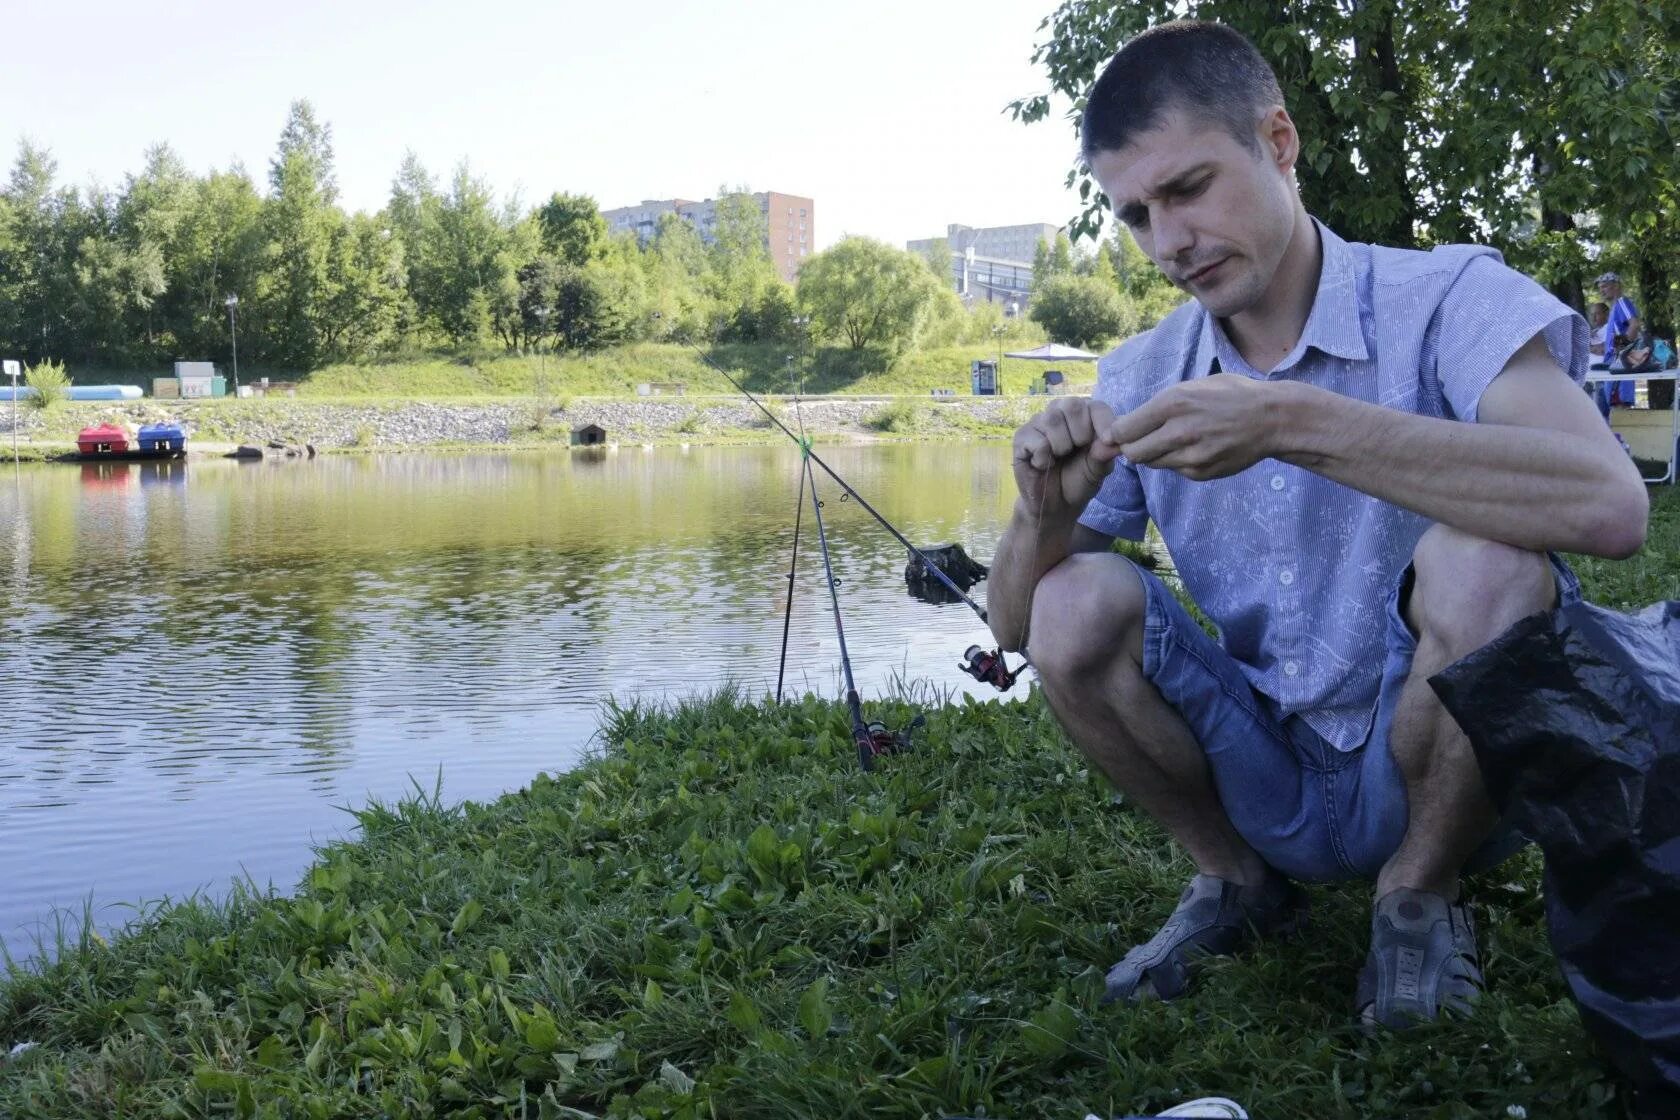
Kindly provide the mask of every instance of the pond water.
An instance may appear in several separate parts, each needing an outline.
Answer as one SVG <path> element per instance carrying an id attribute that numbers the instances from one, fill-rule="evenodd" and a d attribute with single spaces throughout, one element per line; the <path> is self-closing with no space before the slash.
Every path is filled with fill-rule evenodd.
<path id="1" fill-rule="evenodd" d="M 137 903 L 223 889 L 236 878 L 290 890 L 320 844 L 350 831 L 346 808 L 440 785 L 445 800 L 486 799 L 572 765 L 592 741 L 604 697 L 670 699 L 737 682 L 757 696 L 774 689 L 799 469 L 794 447 L 621 449 L 570 454 L 330 457 L 306 462 L 6 466 L 0 478 L 0 940 L 16 956 L 61 919 L 74 924 L 88 905 L 101 929 L 122 926 Z M 962 649 L 989 636 L 966 606 L 922 604 L 906 595 L 903 549 L 819 474 L 851 659 L 865 702 L 905 678 L 977 695 L 997 695 L 955 670 Z M 1013 500 L 1006 444 L 820 448 L 824 458 L 917 545 L 957 541 L 988 562 Z M 789 689 L 839 695 L 838 646 L 807 507 L 789 649 Z"/>

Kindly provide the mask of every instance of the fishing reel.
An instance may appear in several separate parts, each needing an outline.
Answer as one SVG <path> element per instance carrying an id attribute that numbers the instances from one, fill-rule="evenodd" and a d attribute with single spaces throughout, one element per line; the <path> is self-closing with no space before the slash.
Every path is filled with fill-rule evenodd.
<path id="1" fill-rule="evenodd" d="M 926 723 L 925 715 L 918 715 L 905 729 L 896 731 L 878 721 L 865 724 L 856 736 L 860 759 L 865 770 L 872 770 L 874 758 L 909 753 L 913 748 L 912 733 Z"/>
<path id="2" fill-rule="evenodd" d="M 913 749 L 912 735 L 915 730 L 925 725 L 926 720 L 924 715 L 918 715 L 904 730 L 895 731 L 878 721 L 869 723 L 864 727 L 870 738 L 871 755 L 878 756 L 907 753 Z"/>
<path id="3" fill-rule="evenodd" d="M 960 669 L 980 682 L 990 684 L 1001 692 L 1008 692 L 1017 680 L 1018 671 L 1011 671 L 1006 664 L 1002 650 L 987 651 L 978 645 L 971 645 L 964 653 Z"/>

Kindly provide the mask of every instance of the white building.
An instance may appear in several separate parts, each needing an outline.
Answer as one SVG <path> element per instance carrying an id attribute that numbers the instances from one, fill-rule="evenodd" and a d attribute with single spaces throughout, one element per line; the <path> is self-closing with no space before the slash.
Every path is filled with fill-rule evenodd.
<path id="1" fill-rule="evenodd" d="M 1033 275 L 1032 263 L 1039 241 L 1051 247 L 1062 228 L 1048 223 L 1031 223 L 1023 225 L 979 228 L 956 224 L 948 225 L 945 238 L 914 239 L 906 243 L 907 250 L 926 256 L 943 239 L 951 254 L 951 281 L 956 292 L 967 302 L 993 302 L 1003 304 L 1009 316 L 1025 311 L 1029 299 Z"/>

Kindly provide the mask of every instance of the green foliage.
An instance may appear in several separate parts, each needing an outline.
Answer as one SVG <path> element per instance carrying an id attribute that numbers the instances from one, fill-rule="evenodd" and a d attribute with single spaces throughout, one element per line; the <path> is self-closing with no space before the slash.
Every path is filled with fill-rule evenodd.
<path id="1" fill-rule="evenodd" d="M 32 406 L 41 410 L 47 410 L 66 399 L 70 380 L 63 363 L 50 360 L 42 360 L 31 365 L 26 369 L 25 382 L 34 392 L 28 399 Z"/>
<path id="2" fill-rule="evenodd" d="M 864 419 L 863 425 L 875 431 L 892 434 L 912 434 L 922 427 L 926 409 L 917 402 L 897 400 L 885 405 Z"/>
<path id="3" fill-rule="evenodd" d="M 575 195 L 556 192 L 537 212 L 536 217 L 540 229 L 543 250 L 569 264 L 580 267 L 604 255 L 608 236 L 608 228 L 594 199 L 585 195 Z"/>
<path id="4" fill-rule="evenodd" d="M 1093 276 L 1059 274 L 1048 277 L 1038 285 L 1029 310 L 1029 318 L 1042 326 L 1052 340 L 1083 348 L 1099 348 L 1116 337 L 1135 328 L 1136 318 L 1113 285 Z"/>
<path id="5" fill-rule="evenodd" d="M 1066 232 L 1058 231 L 1047 261 L 1046 275 L 1071 275 L 1074 271 L 1074 266 L 1071 242 Z"/>
<path id="6" fill-rule="evenodd" d="M 920 257 L 869 238 L 848 236 L 829 249 L 808 258 L 800 273 L 797 302 L 810 315 L 813 332 L 819 338 L 842 340 L 855 351 L 876 346 L 894 354 L 908 347 L 927 323 L 930 313 L 939 307 L 939 295 L 946 288 Z"/>
<path id="7" fill-rule="evenodd" d="M 1640 240 L 1643 284 L 1667 298 L 1673 288 L 1667 250 L 1680 226 L 1680 151 L 1675 130 L 1680 78 L 1680 10 L 1639 0 L 1465 4 L 1425 0 L 1345 5 L 1303 0 L 1261 5 L 1231 0 L 1194 4 L 1194 15 L 1233 26 L 1253 40 L 1277 73 L 1302 142 L 1297 175 L 1307 209 L 1352 239 L 1405 246 L 1471 239 L 1495 244 L 1519 267 L 1532 268 L 1569 299 L 1579 284 L 1578 248 L 1584 238 Z M 1074 126 L 1090 85 L 1118 46 L 1146 28 L 1185 13 L 1176 0 L 1066 0 L 1046 20 L 1033 60 L 1043 66 L 1052 91 L 1071 100 Z M 1077 237 L 1097 234 L 1107 202 L 1087 174 L 1070 173 L 1087 207 L 1072 226 Z M 1026 123 L 1044 119 L 1052 106 L 1048 94 L 1013 101 L 1010 109 Z"/>

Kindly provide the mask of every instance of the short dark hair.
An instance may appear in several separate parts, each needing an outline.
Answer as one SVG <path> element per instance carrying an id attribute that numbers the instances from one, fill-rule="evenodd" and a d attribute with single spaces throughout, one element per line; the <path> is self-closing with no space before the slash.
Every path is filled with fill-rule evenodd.
<path id="1" fill-rule="evenodd" d="M 1284 105 L 1282 91 L 1271 67 L 1247 38 L 1230 27 L 1208 21 L 1182 20 L 1157 25 L 1128 41 L 1106 66 L 1088 96 L 1081 127 L 1081 155 L 1087 163 L 1100 152 L 1121 150 L 1139 134 L 1158 126 L 1164 114 L 1173 109 L 1185 109 L 1209 123 L 1220 125 L 1252 151 L 1257 151 L 1256 118 L 1265 108 Z"/>

